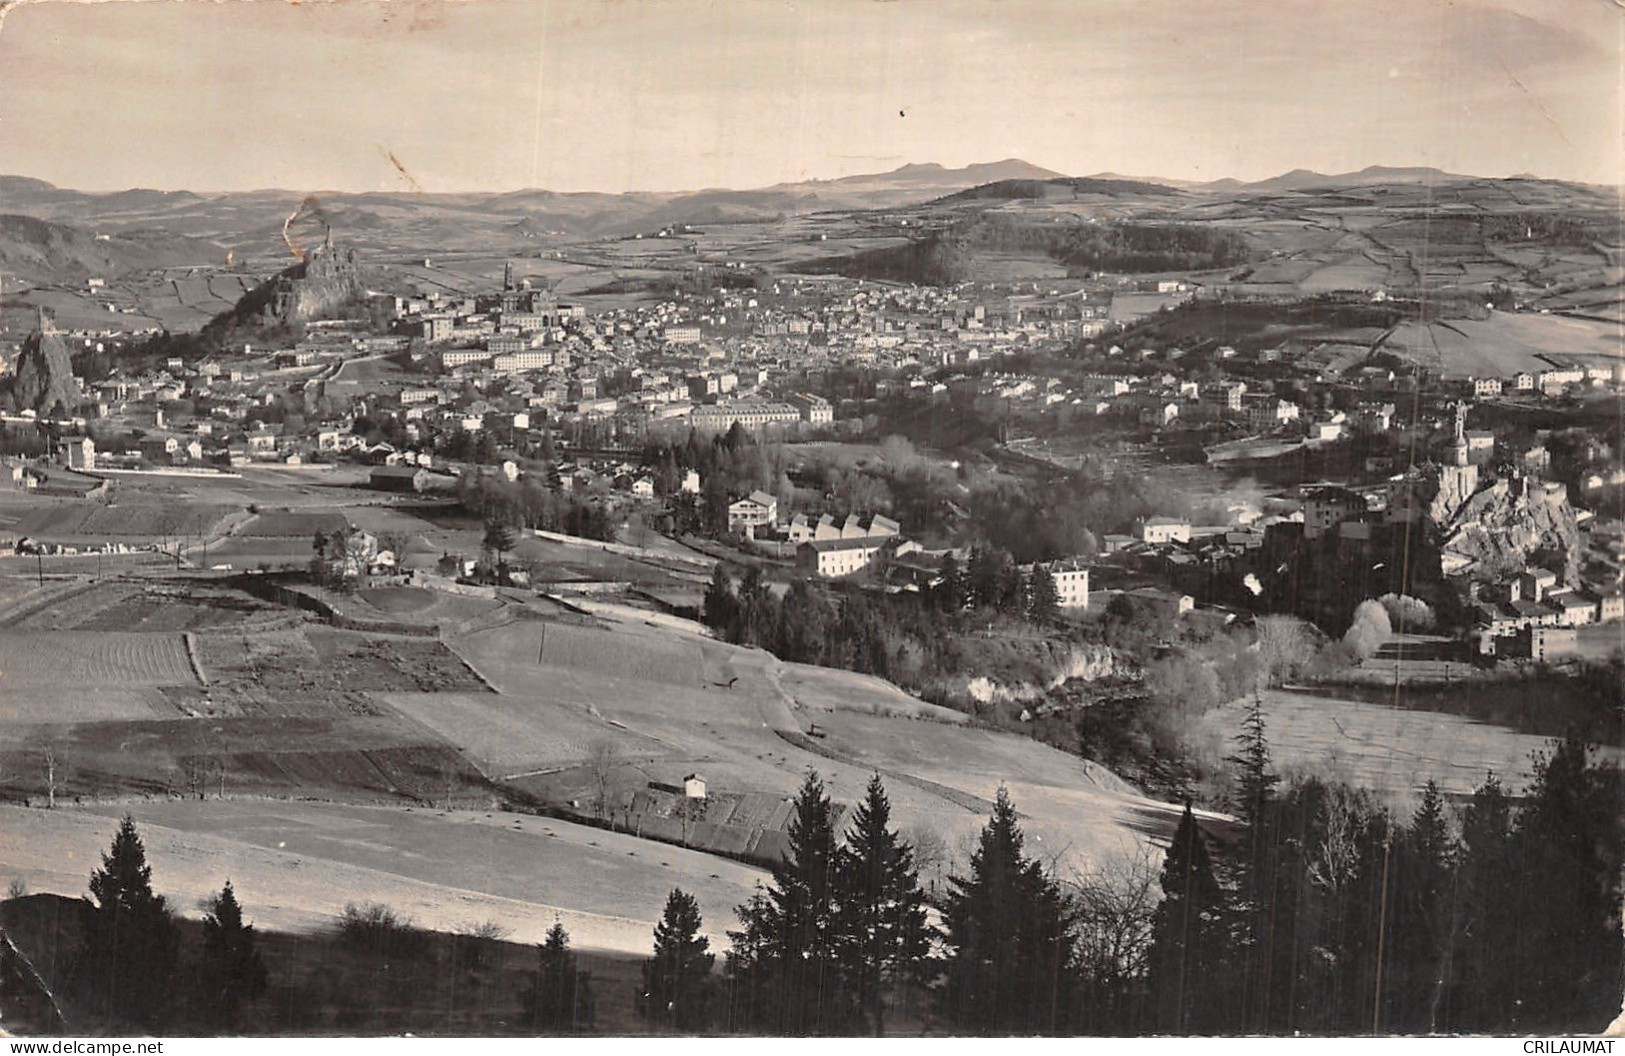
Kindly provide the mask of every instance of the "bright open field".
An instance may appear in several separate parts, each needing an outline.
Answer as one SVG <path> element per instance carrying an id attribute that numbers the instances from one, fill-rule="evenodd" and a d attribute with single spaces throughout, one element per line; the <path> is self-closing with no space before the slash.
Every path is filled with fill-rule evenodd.
<path id="1" fill-rule="evenodd" d="M 781 844 L 789 800 L 807 769 L 817 769 L 841 810 L 855 801 L 876 769 L 884 774 L 900 828 L 933 831 L 959 856 L 983 823 L 999 782 L 1009 782 L 1034 844 L 1057 850 L 1067 868 L 1134 848 L 1172 827 L 1174 808 L 1143 799 L 1101 770 L 1023 737 L 965 728 L 962 717 L 925 704 L 874 678 L 783 664 L 764 652 L 716 643 L 698 625 L 617 605 L 593 604 L 609 627 L 526 619 L 443 642 L 304 626 L 196 635 L 196 650 L 208 687 L 196 682 L 180 635 L 72 631 L 0 634 L 0 699 L 10 707 L 0 757 L 9 793 L 37 803 L 44 791 L 36 742 L 49 737 L 68 771 L 60 796 L 153 797 L 132 809 L 156 831 L 148 844 L 160 873 L 187 862 L 186 898 L 219 884 L 222 866 L 240 885 L 261 884 L 268 926 L 310 924 L 354 900 L 379 899 L 438 927 L 501 915 L 538 936 L 559 910 L 582 946 L 641 952 L 665 894 L 675 882 L 699 892 L 720 931 L 759 874 L 717 858 L 686 852 L 633 836 L 497 814 L 435 818 L 422 808 L 377 810 L 281 801 L 294 796 L 354 804 L 495 803 L 499 794 L 475 770 L 549 803 L 590 810 L 591 777 L 584 764 L 597 741 L 615 744 L 614 804 L 644 831 L 678 837 L 660 789 L 697 772 L 706 778 L 716 810 L 695 824 L 693 837 L 707 847 L 765 855 Z M 78 859 L 62 840 L 84 836 L 84 813 L 6 815 L 0 827 L 0 876 L 7 866 L 37 889 L 77 893 L 119 807 L 111 806 Z M 165 590 L 227 588 L 181 578 L 89 584 L 60 600 L 58 618 L 86 626 L 156 618 L 189 604 L 183 592 L 164 602 Z M 410 617 L 427 595 L 389 587 L 357 600 L 385 614 Z M 184 800 L 198 766 L 207 766 L 237 799 Z M 12 832 L 33 832 L 44 849 L 12 847 Z M 493 693 L 456 653 L 494 685 Z"/>
<path id="2" fill-rule="evenodd" d="M 1306 293 L 1352 290 L 1379 289 L 1383 287 L 1390 271 L 1386 264 L 1379 263 L 1361 254 L 1354 254 L 1336 260 L 1313 271 L 1297 282 L 1299 290 Z"/>
<path id="3" fill-rule="evenodd" d="M 513 928 L 513 941 L 538 943 L 557 918 L 580 948 L 648 954 L 652 930 L 672 886 L 679 886 L 697 896 L 715 949 L 725 946 L 734 906 L 747 899 L 764 872 L 705 854 L 550 819 L 504 814 L 354 807 L 315 803 L 213 800 L 139 803 L 96 810 L 32 810 L 0 805 L 0 876 L 21 879 L 33 891 L 80 895 L 124 812 L 134 815 L 145 843 L 155 886 L 181 913 L 194 914 L 197 901 L 230 878 L 251 919 L 267 928 L 288 930 L 329 925 L 348 902 L 381 901 L 422 925 L 451 931 L 493 918 Z"/>
<path id="4" fill-rule="evenodd" d="M 1171 307 L 1189 299 L 1189 294 L 1121 293 L 1113 296 L 1108 317 L 1112 322 L 1128 323 L 1152 314 L 1164 307 Z"/>
<path id="5" fill-rule="evenodd" d="M 593 610 L 617 621 L 614 631 L 523 622 L 458 638 L 452 645 L 506 695 L 527 703 L 525 708 L 504 709 L 501 722 L 545 724 L 544 713 L 530 711 L 528 704 L 541 700 L 583 720 L 603 720 L 627 757 L 639 755 L 657 743 L 665 753 L 638 765 L 642 780 L 678 781 L 692 769 L 705 776 L 713 793 L 771 792 L 787 798 L 808 768 L 819 770 L 836 802 L 853 803 L 876 768 L 883 770 L 899 824 L 934 829 L 952 845 L 979 830 L 1000 781 L 1009 782 L 1020 810 L 1032 821 L 1033 836 L 1078 862 L 1138 846 L 1148 832 L 1165 832 L 1175 820 L 1172 807 L 1144 799 L 1107 772 L 1028 738 L 897 715 L 945 716 L 876 679 L 785 665 L 767 654 L 711 641 L 678 620 L 644 621 L 627 611 L 594 603 Z M 460 735 L 447 724 L 446 734 L 500 759 L 474 722 Z M 538 794 L 563 795 L 562 778 L 534 785 Z M 827 737 L 807 739 L 805 731 L 815 721 Z M 433 702 L 403 701 L 402 705 L 430 707 Z"/>
<path id="6" fill-rule="evenodd" d="M 1413 800 L 1420 787 L 1431 778 L 1447 793 L 1466 795 L 1483 782 L 1487 772 L 1493 771 L 1513 790 L 1521 789 L 1530 778 L 1530 752 L 1546 748 L 1550 740 L 1456 716 L 1283 691 L 1266 693 L 1264 715 L 1272 754 L 1279 768 L 1366 787 L 1404 803 Z M 1229 739 L 1239 727 L 1245 704 L 1236 701 L 1206 714 L 1197 733 L 1228 753 Z M 1621 759 L 1618 748 L 1608 750 Z"/>
<path id="7" fill-rule="evenodd" d="M 501 694 L 423 693 L 390 693 L 378 697 L 469 753 L 489 777 L 502 778 L 554 767 L 579 765 L 587 756 L 591 745 L 600 740 L 613 740 L 627 757 L 648 760 L 669 754 L 665 744 L 618 728 L 585 710 L 556 701 Z"/>
<path id="8" fill-rule="evenodd" d="M 1443 377 L 1491 376 L 1504 377 L 1523 371 L 1540 371 L 1553 365 L 1541 356 L 1573 356 L 1619 358 L 1625 355 L 1624 332 L 1618 324 L 1553 315 L 1495 312 L 1486 320 L 1461 319 L 1427 324 L 1407 322 L 1397 327 L 1384 345 L 1385 350 L 1439 371 Z"/>
<path id="9" fill-rule="evenodd" d="M 907 694 L 893 684 L 877 677 L 804 664 L 783 664 L 778 681 L 798 704 L 809 711 L 855 711 L 890 718 L 923 719 L 956 725 L 968 722 L 970 718 L 962 712 L 922 701 Z"/>

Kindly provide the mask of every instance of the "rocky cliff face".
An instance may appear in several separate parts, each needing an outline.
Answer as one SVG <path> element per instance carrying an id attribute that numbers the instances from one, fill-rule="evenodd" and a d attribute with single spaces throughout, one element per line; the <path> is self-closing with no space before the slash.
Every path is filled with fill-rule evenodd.
<path id="1" fill-rule="evenodd" d="M 353 250 L 337 250 L 329 244 L 312 252 L 305 261 L 294 269 L 299 274 L 291 275 L 286 272 L 273 281 L 276 288 L 267 310 L 267 322 L 302 323 L 343 308 L 365 297 L 365 290 Z"/>
<path id="2" fill-rule="evenodd" d="M 42 324 L 41 329 L 37 329 L 26 338 L 17 362 L 16 372 L 12 382 L 12 392 L 18 407 L 48 413 L 60 402 L 70 412 L 80 403 L 82 395 L 72 372 L 70 353 L 62 337 Z"/>
<path id="3" fill-rule="evenodd" d="M 336 248 L 329 243 L 311 251 L 303 261 L 293 265 L 249 292 L 229 311 L 211 320 L 204 333 L 223 334 L 234 330 L 299 326 L 312 320 L 331 316 L 364 299 L 367 291 L 353 250 Z"/>
<path id="4" fill-rule="evenodd" d="M 1536 550 L 1564 554 L 1571 567 L 1580 553 L 1579 531 L 1574 511 L 1568 502 L 1565 485 L 1520 478 L 1498 481 L 1472 495 L 1459 508 L 1442 531 L 1442 569 L 1446 574 L 1463 575 L 1482 581 L 1500 581 L 1523 570 Z M 1564 569 L 1571 582 L 1576 568 Z"/>
<path id="5" fill-rule="evenodd" d="M 1111 677 L 1124 673 L 1124 667 L 1109 647 L 1085 644 L 1067 646 L 1056 643 L 1044 643 L 1043 655 L 1035 658 L 1034 669 L 1029 672 L 1030 678 L 1011 678 L 1007 672 L 1004 678 L 962 675 L 952 689 L 983 703 L 994 701 L 1026 701 L 1038 698 L 1073 678 L 1086 682 Z"/>

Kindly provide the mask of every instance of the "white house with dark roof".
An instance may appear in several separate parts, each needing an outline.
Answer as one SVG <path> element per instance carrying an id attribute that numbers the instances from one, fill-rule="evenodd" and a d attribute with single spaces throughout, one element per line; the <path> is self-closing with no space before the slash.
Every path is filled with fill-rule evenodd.
<path id="1" fill-rule="evenodd" d="M 757 527 L 776 524 L 777 518 L 777 499 L 770 494 L 757 489 L 749 495 L 731 503 L 728 508 L 728 525 L 731 530 L 742 530 L 751 535 Z"/>
<path id="2" fill-rule="evenodd" d="M 1132 534 L 1141 542 L 1153 545 L 1158 545 L 1173 542 L 1189 543 L 1191 535 L 1191 525 L 1188 519 L 1164 516 L 1154 516 L 1135 521 Z"/>
<path id="3" fill-rule="evenodd" d="M 1055 585 L 1059 608 L 1065 609 L 1087 609 L 1090 589 L 1089 568 L 1077 559 L 1064 559 L 1048 562 L 1041 562 L 1021 567 L 1022 574 L 1030 576 L 1036 568 L 1043 567 L 1049 572 Z"/>
<path id="4" fill-rule="evenodd" d="M 893 541 L 891 536 L 813 540 L 803 543 L 796 549 L 796 568 L 799 573 L 824 578 L 838 578 L 854 574 L 868 568 L 883 548 Z"/>

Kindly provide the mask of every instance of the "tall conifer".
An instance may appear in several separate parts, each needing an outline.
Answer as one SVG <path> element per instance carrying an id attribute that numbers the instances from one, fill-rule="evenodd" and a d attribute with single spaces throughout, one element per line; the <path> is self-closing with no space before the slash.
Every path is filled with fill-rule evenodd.
<path id="1" fill-rule="evenodd" d="M 918 982 L 931 944 L 926 911 L 911 848 L 890 827 L 890 805 L 878 773 L 872 777 L 863 800 L 854 813 L 837 865 L 835 956 L 857 1014 L 866 1017 L 875 1035 L 883 1034 L 885 992 L 890 984 Z"/>

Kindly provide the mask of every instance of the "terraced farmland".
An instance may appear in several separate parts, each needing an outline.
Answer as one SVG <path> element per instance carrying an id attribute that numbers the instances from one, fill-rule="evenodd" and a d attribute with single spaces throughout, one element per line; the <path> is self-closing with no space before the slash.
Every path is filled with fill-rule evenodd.
<path id="1" fill-rule="evenodd" d="M 97 631 L 93 633 L 67 632 L 45 633 L 17 632 L 0 635 L 0 676 L 8 685 L 78 687 L 187 684 L 196 681 L 180 634 L 150 634 Z"/>
<path id="2" fill-rule="evenodd" d="M 0 635 L 0 724 L 92 722 L 131 718 L 176 717 L 181 713 L 167 705 L 160 687 L 197 687 L 180 635 L 97 632 L 9 632 Z"/>

